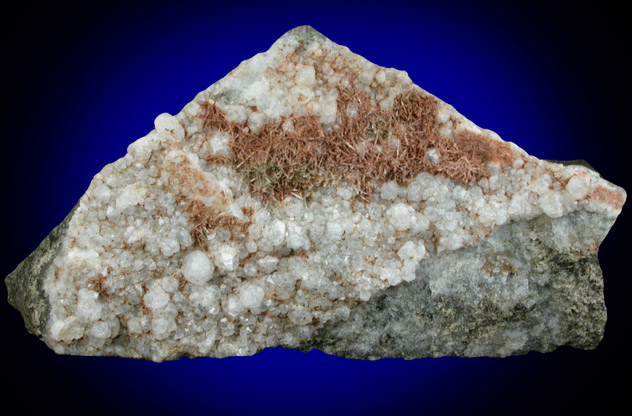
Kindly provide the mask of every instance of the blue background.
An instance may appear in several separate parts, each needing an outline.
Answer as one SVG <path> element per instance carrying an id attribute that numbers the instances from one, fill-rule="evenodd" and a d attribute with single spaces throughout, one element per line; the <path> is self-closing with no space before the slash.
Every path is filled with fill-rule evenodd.
<path id="1" fill-rule="evenodd" d="M 406 70 L 415 83 L 447 102 L 480 126 L 491 129 L 539 158 L 566 160 L 584 158 L 607 179 L 630 190 L 627 155 L 629 104 L 629 44 L 624 40 L 626 14 L 602 1 L 599 7 L 523 4 L 504 5 L 485 2 L 349 2 L 324 0 L 316 2 L 210 2 L 98 3 L 75 7 L 22 2 L 12 13 L 5 13 L 3 28 L 4 83 L 1 164 L 3 182 L 1 276 L 9 274 L 70 211 L 101 167 L 123 156 L 129 144 L 152 129 L 154 117 L 163 112 L 176 113 L 198 93 L 225 75 L 243 60 L 265 50 L 287 30 L 308 23 L 329 38 L 380 65 Z M 624 337 L 631 332 L 627 297 L 630 292 L 629 273 L 624 268 L 630 245 L 624 238 L 630 222 L 627 206 L 600 249 L 609 319 L 604 340 L 595 352 L 563 347 L 552 353 L 503 358 L 354 361 L 314 352 L 271 349 L 249 358 L 183 360 L 159 364 L 124 359 L 58 356 L 25 330 L 19 313 L 2 301 L 2 381 L 9 384 L 1 392 L 4 409 L 16 403 L 22 411 L 64 410 L 68 413 L 175 414 L 412 414 L 455 413 L 486 414 L 555 413 L 621 404 L 629 389 L 630 360 Z"/>

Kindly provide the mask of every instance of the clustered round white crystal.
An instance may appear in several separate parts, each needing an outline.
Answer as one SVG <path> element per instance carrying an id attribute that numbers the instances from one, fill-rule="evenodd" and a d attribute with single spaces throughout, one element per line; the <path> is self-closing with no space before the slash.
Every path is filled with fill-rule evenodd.
<path id="1" fill-rule="evenodd" d="M 354 87 L 365 92 L 384 110 L 390 110 L 396 96 L 413 85 L 406 72 L 390 68 L 383 68 L 350 51 L 347 47 L 336 44 L 323 37 L 306 42 L 291 34 L 286 34 L 273 44 L 269 50 L 244 61 L 227 76 L 200 93 L 190 105 L 194 109 L 197 103 L 207 102 L 211 97 L 222 97 L 216 103 L 229 119 L 245 125 L 256 133 L 266 122 L 279 120 L 280 116 L 317 116 L 322 124 L 327 127 L 337 122 L 337 109 L 338 87 L 351 88 L 350 73 L 357 81 Z M 351 105 L 347 111 L 349 116 L 357 115 L 357 106 Z M 284 128 L 291 129 L 292 124 L 290 119 Z"/>
<path id="2" fill-rule="evenodd" d="M 230 135 L 203 130 L 199 105 L 225 91 L 242 91 L 242 95 L 215 102 L 233 118 L 255 131 L 265 122 L 285 114 L 318 114 L 324 124 L 336 122 L 335 94 L 316 83 L 313 67 L 303 64 L 281 71 L 287 78 L 272 79 L 262 74 L 298 43 L 291 36 L 282 38 L 268 53 L 256 55 L 219 83 L 200 95 L 177 116 L 159 115 L 152 132 L 131 145 L 126 156 L 97 173 L 70 222 L 66 242 L 43 286 L 52 305 L 46 340 L 58 353 L 121 355 L 160 361 L 186 354 L 193 356 L 249 355 L 269 346 L 295 346 L 328 322 L 347 318 L 353 307 L 389 287 L 415 279 L 418 262 L 443 250 L 453 250 L 476 243 L 509 221 L 527 219 L 544 214 L 557 218 L 579 208 L 616 216 L 616 209 L 591 195 L 598 189 L 610 186 L 591 170 L 540 161 L 513 145 L 514 166 L 502 169 L 489 165 L 490 177 L 467 185 L 423 172 L 407 188 L 390 181 L 382 184 L 369 202 L 353 201 L 356 191 L 345 183 L 315 191 L 309 202 L 292 196 L 277 204 L 264 204 L 248 192 L 248 184 L 233 167 L 207 164 L 201 154 L 230 154 Z M 222 214 L 247 223 L 246 232 L 240 235 L 220 227 L 209 232 L 206 247 L 199 247 L 191 237 L 192 226 L 175 189 L 186 185 L 173 175 L 173 167 L 195 173 L 213 193 L 206 195 L 192 188 L 186 197 L 220 209 Z M 401 92 L 407 76 L 399 71 L 371 67 L 347 50 L 344 58 L 369 68 L 359 72 L 368 85 L 385 82 L 389 76 L 399 80 L 391 95 Z M 391 92 L 375 99 L 387 109 Z M 317 54 L 320 47 L 333 47 L 316 42 L 307 46 Z M 332 68 L 331 79 L 343 80 Z M 463 118 L 463 125 L 481 131 Z M 244 216 L 246 206 L 253 214 Z M 256 104 L 258 112 L 247 109 Z"/>

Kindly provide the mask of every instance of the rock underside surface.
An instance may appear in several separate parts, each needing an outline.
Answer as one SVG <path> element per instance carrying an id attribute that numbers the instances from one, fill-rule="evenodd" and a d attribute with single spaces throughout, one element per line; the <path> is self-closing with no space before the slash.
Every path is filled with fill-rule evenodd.
<path id="1" fill-rule="evenodd" d="M 284 34 L 269 50 L 241 63 L 235 70 L 200 94 L 175 117 L 164 113 L 156 118 L 154 131 L 130 145 L 127 154 L 98 173 L 74 210 L 7 279 L 10 302 L 22 313 L 27 328 L 60 354 L 119 356 L 161 361 L 183 357 L 249 355 L 272 346 L 312 350 L 355 358 L 458 356 L 499 356 L 551 350 L 562 344 L 594 349 L 602 337 L 606 319 L 601 272 L 596 252 L 622 208 L 627 194 L 588 167 L 540 160 L 465 119 L 452 107 L 413 84 L 405 72 L 376 66 L 304 25 Z"/>

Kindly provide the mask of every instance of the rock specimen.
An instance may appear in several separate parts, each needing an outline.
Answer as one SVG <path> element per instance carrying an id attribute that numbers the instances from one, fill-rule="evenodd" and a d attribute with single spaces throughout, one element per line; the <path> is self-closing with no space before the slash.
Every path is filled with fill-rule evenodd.
<path id="1" fill-rule="evenodd" d="M 162 361 L 181 357 L 247 355 L 275 346 L 322 351 L 354 358 L 505 355 L 551 350 L 562 344 L 594 349 L 602 337 L 606 316 L 597 250 L 624 205 L 626 194 L 588 167 L 542 161 L 470 122 L 450 106 L 413 84 L 405 72 L 378 67 L 304 25 L 285 34 L 265 53 L 257 54 L 199 95 L 176 116 L 162 114 L 155 119 L 155 130 L 130 145 L 126 156 L 102 169 L 72 212 L 7 279 L 10 302 L 22 312 L 27 328 L 60 354 L 111 355 Z"/>

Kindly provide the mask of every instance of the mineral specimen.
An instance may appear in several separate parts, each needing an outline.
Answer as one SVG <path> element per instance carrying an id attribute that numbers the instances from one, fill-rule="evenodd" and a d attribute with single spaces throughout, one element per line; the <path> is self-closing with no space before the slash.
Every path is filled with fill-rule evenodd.
<path id="1" fill-rule="evenodd" d="M 269 50 L 241 63 L 235 70 L 200 94 L 177 115 L 161 114 L 155 119 L 155 130 L 130 145 L 126 156 L 100 171 L 73 211 L 7 279 L 10 302 L 22 312 L 27 328 L 60 354 L 109 355 L 164 361 L 181 357 L 247 355 L 275 346 L 322 351 L 354 358 L 505 355 L 551 350 L 562 344 L 594 349 L 602 337 L 606 316 L 597 250 L 624 205 L 626 193 L 586 166 L 541 161 L 489 131 L 479 128 L 447 104 L 413 84 L 405 72 L 376 66 L 304 25 L 284 34 Z"/>

